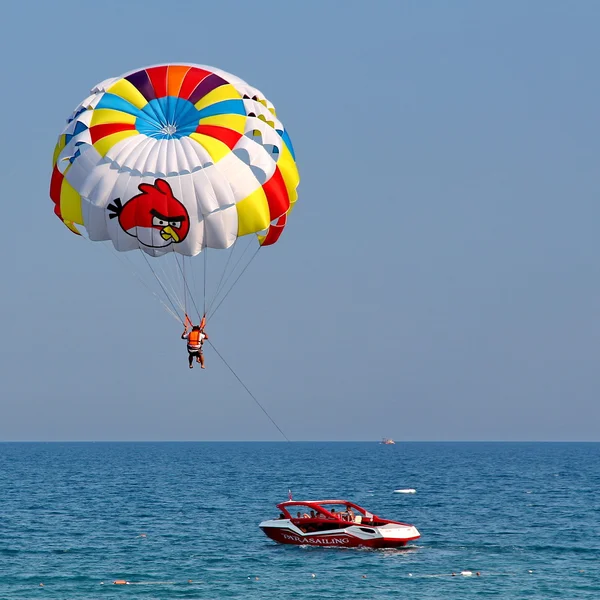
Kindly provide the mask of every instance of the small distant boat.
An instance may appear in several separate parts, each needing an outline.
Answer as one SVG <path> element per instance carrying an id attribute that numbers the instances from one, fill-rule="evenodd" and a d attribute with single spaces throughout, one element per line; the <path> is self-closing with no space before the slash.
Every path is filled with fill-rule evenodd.
<path id="1" fill-rule="evenodd" d="M 402 489 L 397 489 L 393 491 L 396 493 L 410 494 L 414 494 L 416 493 L 416 489 L 412 488 L 404 488 Z"/>
<path id="2" fill-rule="evenodd" d="M 328 547 L 356 547 L 389 548 L 405 546 L 408 542 L 420 538 L 420 533 L 413 525 L 381 518 L 361 507 L 346 500 L 297 501 L 291 500 L 276 505 L 281 512 L 279 518 L 263 521 L 258 525 L 268 537 L 281 544 L 306 545 Z"/>
<path id="3" fill-rule="evenodd" d="M 395 441 L 393 439 L 389 438 L 383 438 L 381 442 L 380 443 L 384 445 L 394 445 L 395 443 Z"/>

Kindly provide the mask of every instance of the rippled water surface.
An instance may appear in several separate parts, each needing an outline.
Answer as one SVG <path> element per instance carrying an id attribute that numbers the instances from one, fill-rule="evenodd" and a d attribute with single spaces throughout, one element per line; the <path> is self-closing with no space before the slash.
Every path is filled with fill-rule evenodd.
<path id="1" fill-rule="evenodd" d="M 531 600 L 600 598 L 600 444 L 504 443 L 398 443 L 394 446 L 364 443 L 0 443 L 0 598 L 197 598 L 201 599 L 232 598 L 257 599 L 398 598 L 460 600 L 475 598 L 515 598 Z M 382 516 L 416 524 L 423 537 L 405 550 L 362 550 L 279 546 L 265 537 L 256 524 L 278 513 L 274 503 L 286 500 L 289 487 L 297 499 L 338 497 L 350 499 Z M 415 494 L 394 493 L 402 488 L 415 488 Z M 113 585 L 116 579 L 128 580 L 130 585 Z M 472 577 L 459 574 L 469 569 Z"/>

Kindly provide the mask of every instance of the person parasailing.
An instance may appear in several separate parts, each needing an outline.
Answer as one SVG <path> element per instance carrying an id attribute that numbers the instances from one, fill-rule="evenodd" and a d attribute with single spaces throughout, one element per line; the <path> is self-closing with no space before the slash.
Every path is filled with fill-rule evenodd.
<path id="1" fill-rule="evenodd" d="M 205 341 L 209 339 L 204 329 L 205 321 L 205 317 L 202 318 L 200 325 L 193 325 L 190 331 L 188 333 L 188 326 L 189 320 L 186 316 L 186 321 L 184 327 L 184 331 L 181 336 L 181 339 L 187 339 L 187 344 L 189 368 L 193 369 L 193 361 L 196 357 L 196 362 L 200 363 L 202 369 L 205 369 L 205 362 L 202 348 Z"/>

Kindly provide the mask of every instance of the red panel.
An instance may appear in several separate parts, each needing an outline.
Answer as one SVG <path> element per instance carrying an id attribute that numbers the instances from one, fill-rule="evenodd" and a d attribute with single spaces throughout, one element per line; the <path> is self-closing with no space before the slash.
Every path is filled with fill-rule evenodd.
<path id="1" fill-rule="evenodd" d="M 99 140 L 109 135 L 127 130 L 135 130 L 135 125 L 126 123 L 107 123 L 93 126 L 89 129 L 93 145 Z"/>
<path id="2" fill-rule="evenodd" d="M 270 226 L 261 246 L 267 246 L 272 245 L 277 242 L 282 233 L 287 221 L 287 214 L 285 214 L 280 217 L 276 223 Z"/>
<path id="3" fill-rule="evenodd" d="M 203 134 L 214 138 L 226 144 L 232 150 L 234 147 L 242 136 L 242 134 L 228 128 L 214 125 L 199 125 L 196 130 L 197 133 Z"/>
<path id="4" fill-rule="evenodd" d="M 56 204 L 55 212 L 60 218 L 60 195 L 62 183 L 64 176 L 59 170 L 56 166 L 54 166 L 51 178 L 50 191 L 50 197 Z"/>
<path id="5" fill-rule="evenodd" d="M 272 221 L 280 217 L 287 212 L 290 206 L 290 202 L 284 180 L 278 167 L 276 166 L 275 171 L 272 176 L 263 186 L 267 199 L 270 211 L 270 220 Z"/>
<path id="6" fill-rule="evenodd" d="M 167 74 L 168 66 L 164 65 L 166 66 L 161 66 L 150 68 L 146 70 L 147 72 L 155 92 L 156 98 L 165 97 L 167 94 Z"/>
<path id="7" fill-rule="evenodd" d="M 194 90 L 201 81 L 207 76 L 211 74 L 211 72 L 196 68 L 192 68 L 187 74 L 184 79 L 179 92 L 179 97 L 184 99 L 188 99 L 191 95 Z"/>

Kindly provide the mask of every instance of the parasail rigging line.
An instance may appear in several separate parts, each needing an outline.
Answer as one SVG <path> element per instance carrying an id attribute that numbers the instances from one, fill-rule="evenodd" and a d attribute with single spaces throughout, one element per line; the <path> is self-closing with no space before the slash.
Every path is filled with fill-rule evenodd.
<path id="1" fill-rule="evenodd" d="M 207 270 L 208 252 L 208 248 L 206 245 L 204 255 L 203 283 L 203 314 L 206 315 L 206 286 Z"/>
<path id="2" fill-rule="evenodd" d="M 222 271 L 220 279 L 217 285 L 216 290 L 212 298 L 209 302 L 208 310 L 210 313 L 210 309 L 222 289 L 222 285 L 230 263 L 235 252 L 237 246 L 237 242 L 239 238 L 236 239 L 231 247 L 225 266 Z"/>
<path id="3" fill-rule="evenodd" d="M 163 300 L 146 282 L 136 269 L 135 266 L 127 256 L 116 251 L 113 246 L 110 246 L 103 243 L 98 245 L 92 244 L 90 239 L 87 237 L 82 235 L 82 237 L 94 247 L 102 247 L 114 257 L 125 270 L 134 276 L 137 280 L 150 294 L 156 298 L 166 312 L 172 316 L 175 320 L 180 321 L 180 318 L 176 311 L 172 310 Z"/>
<path id="4" fill-rule="evenodd" d="M 150 269 L 166 297 L 178 318 L 178 319 L 183 325 L 184 321 L 180 316 L 177 309 L 174 305 L 162 282 L 149 262 L 145 255 L 145 253 L 140 247 L 140 252 L 149 268 Z"/>
<path id="5" fill-rule="evenodd" d="M 241 277 L 248 268 L 254 259 L 257 255 L 262 246 L 260 244 L 248 262 L 227 291 L 223 298 L 222 298 L 214 309 L 210 308 L 210 317 L 212 318 L 218 309 L 224 301 L 235 286 Z"/>
<path id="6" fill-rule="evenodd" d="M 176 262 L 178 266 L 183 278 L 184 288 L 184 297 L 187 297 L 188 293 L 195 309 L 198 315 L 199 320 L 200 318 L 200 313 L 197 306 L 192 293 L 189 288 L 187 280 L 185 276 L 185 261 L 184 264 L 184 268 L 182 268 L 177 257 L 176 258 Z M 186 310 L 186 316 L 187 314 L 187 308 Z"/>
<path id="7" fill-rule="evenodd" d="M 217 297 L 226 289 L 229 282 L 249 249 L 251 245 L 251 239 L 246 245 L 242 253 L 236 261 L 234 266 L 227 272 L 230 260 L 237 244 L 237 238 L 236 241 L 232 247 L 232 250 L 229 255 L 227 264 L 223 273 L 222 280 L 217 287 L 217 289 L 213 296 L 211 301 L 209 302 L 208 313 L 210 313 L 213 305 L 217 301 Z"/>
<path id="8" fill-rule="evenodd" d="M 219 352 L 211 341 L 208 338 L 207 341 L 216 353 L 242 386 L 254 401 L 268 418 L 281 434 L 287 442 L 291 441 L 286 435 L 281 428 L 275 421 L 250 390 L 244 383 L 234 370 L 228 363 L 225 359 Z"/>

